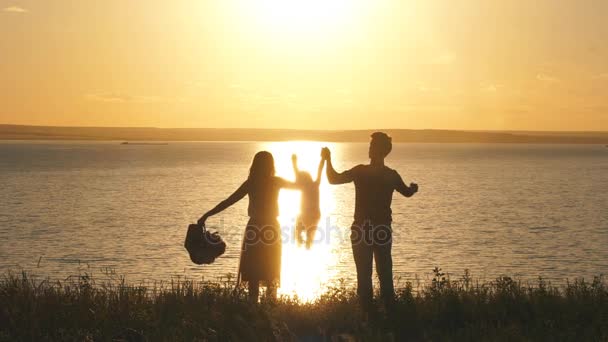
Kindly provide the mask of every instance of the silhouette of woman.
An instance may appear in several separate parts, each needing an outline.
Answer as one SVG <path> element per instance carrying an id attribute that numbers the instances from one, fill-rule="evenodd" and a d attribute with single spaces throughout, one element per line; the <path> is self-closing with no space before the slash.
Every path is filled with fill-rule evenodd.
<path id="1" fill-rule="evenodd" d="M 276 288 L 279 284 L 281 264 L 281 237 L 280 226 L 277 220 L 279 212 L 278 198 L 280 189 L 285 188 L 295 189 L 299 188 L 297 184 L 275 176 L 274 158 L 270 152 L 262 151 L 254 155 L 248 178 L 233 194 L 206 213 L 199 219 L 198 223 L 203 226 L 208 218 L 219 213 L 237 202 L 247 195 L 249 199 L 248 212 L 249 220 L 245 232 L 239 269 L 241 280 L 248 283 L 250 301 L 257 302 L 259 294 L 259 288 L 261 283 L 266 285 L 268 295 L 272 298 L 276 297 Z"/>

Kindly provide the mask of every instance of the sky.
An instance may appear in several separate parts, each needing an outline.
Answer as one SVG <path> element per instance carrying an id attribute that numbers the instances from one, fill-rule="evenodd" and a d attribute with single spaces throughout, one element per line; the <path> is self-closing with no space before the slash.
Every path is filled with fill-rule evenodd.
<path id="1" fill-rule="evenodd" d="M 608 130 L 608 0 L 237 0 L 0 0 L 0 124 L 85 126 L 208 127 L 330 129 L 370 129 L 377 128 L 496 130 Z"/>

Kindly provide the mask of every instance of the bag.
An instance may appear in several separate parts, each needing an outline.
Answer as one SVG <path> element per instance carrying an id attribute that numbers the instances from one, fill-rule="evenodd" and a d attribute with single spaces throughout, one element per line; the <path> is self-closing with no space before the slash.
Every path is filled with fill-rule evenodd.
<path id="1" fill-rule="evenodd" d="M 200 265 L 213 263 L 215 259 L 224 254 L 226 248 L 226 244 L 222 239 L 217 232 L 211 233 L 204 228 L 206 227 L 195 224 L 190 224 L 187 233 L 184 245 L 193 263 Z"/>

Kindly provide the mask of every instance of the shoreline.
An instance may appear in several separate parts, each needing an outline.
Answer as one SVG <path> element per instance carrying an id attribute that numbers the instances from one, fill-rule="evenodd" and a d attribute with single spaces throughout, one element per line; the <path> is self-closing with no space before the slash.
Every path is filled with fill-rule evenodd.
<path id="1" fill-rule="evenodd" d="M 304 130 L 282 129 L 186 128 L 139 128 L 117 127 L 67 127 L 4 125 L 0 125 L 0 140 L 11 141 L 80 141 L 161 142 L 196 141 L 220 142 L 229 141 L 243 142 L 248 141 L 264 142 L 269 141 L 313 141 L 336 142 L 368 142 L 370 134 L 376 131 L 384 131 L 391 135 L 394 143 L 486 143 L 509 144 L 573 144 L 608 145 L 608 132 L 573 132 L 487 131 L 431 130 L 392 129 L 356 130 Z"/>
<path id="2" fill-rule="evenodd" d="M 62 143 L 114 143 L 118 145 L 135 146 L 143 146 L 147 145 L 156 146 L 165 146 L 174 143 L 252 143 L 275 142 L 291 142 L 293 141 L 302 142 L 343 143 L 362 144 L 368 144 L 368 142 L 358 141 L 339 141 L 303 139 L 286 140 L 146 140 L 128 140 L 128 144 L 123 144 L 124 140 L 108 139 L 77 139 L 41 138 L 37 139 L 29 138 L 12 138 L 0 137 L 0 143 L 28 142 L 35 143 L 50 143 L 55 142 Z M 428 141 L 397 141 L 392 144 L 418 144 L 457 145 L 517 145 L 521 146 L 526 145 L 536 145 L 545 146 L 550 145 L 589 146 L 599 146 L 608 148 L 608 144 L 601 142 L 526 142 L 478 142 L 474 141 L 454 142 Z"/>

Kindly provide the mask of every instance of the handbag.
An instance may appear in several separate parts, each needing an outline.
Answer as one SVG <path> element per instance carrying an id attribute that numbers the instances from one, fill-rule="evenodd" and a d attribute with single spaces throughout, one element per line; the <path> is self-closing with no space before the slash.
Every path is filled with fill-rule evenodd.
<path id="1" fill-rule="evenodd" d="M 211 233 L 203 226 L 196 224 L 189 224 L 184 246 L 189 254 L 191 261 L 197 265 L 210 264 L 214 262 L 217 258 L 225 253 L 226 248 L 226 244 L 217 232 Z"/>

